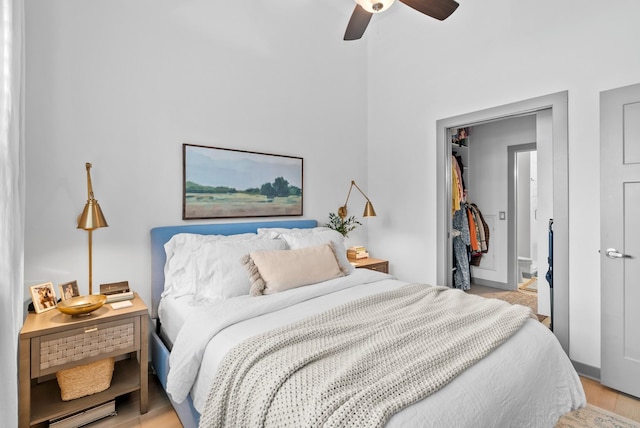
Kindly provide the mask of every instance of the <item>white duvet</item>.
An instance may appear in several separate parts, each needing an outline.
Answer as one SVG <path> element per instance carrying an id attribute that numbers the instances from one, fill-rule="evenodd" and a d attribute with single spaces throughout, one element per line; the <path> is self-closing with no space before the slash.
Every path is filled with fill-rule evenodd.
<path id="1" fill-rule="evenodd" d="M 391 418 L 386 426 L 399 427 L 552 427 L 561 415 L 585 404 L 585 397 L 577 374 L 552 333 L 536 320 L 529 320 L 519 332 L 484 359 L 464 372 L 438 392 L 406 408 Z M 360 269 L 346 277 L 267 296 L 256 297 L 242 296 L 208 305 L 172 304 L 161 304 L 161 319 L 163 324 L 168 320 L 184 321 L 182 327 L 170 326 L 169 331 L 177 331 L 171 356 L 167 391 L 175 401 L 182 402 L 190 392 L 197 411 L 202 412 L 217 367 L 228 350 L 246 338 L 326 310 L 334 306 L 368 295 L 397 288 L 406 284 L 374 271 Z M 166 307 L 182 307 L 186 313 L 180 316 L 167 317 Z"/>

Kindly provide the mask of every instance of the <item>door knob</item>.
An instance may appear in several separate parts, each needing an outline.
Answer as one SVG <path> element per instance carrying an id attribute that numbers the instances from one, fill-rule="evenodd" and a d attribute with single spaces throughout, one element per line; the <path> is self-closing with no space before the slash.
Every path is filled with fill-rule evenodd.
<path id="1" fill-rule="evenodd" d="M 631 258 L 631 256 L 629 255 L 623 254 L 619 252 L 615 249 L 614 248 L 610 248 L 606 250 L 606 256 L 611 259 L 626 258 Z"/>

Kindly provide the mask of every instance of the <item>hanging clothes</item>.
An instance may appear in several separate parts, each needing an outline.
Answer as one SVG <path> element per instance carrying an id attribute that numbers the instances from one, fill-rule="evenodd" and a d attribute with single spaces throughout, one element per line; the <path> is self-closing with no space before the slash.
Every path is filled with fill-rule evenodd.
<path id="1" fill-rule="evenodd" d="M 470 204 L 468 207 L 470 214 L 474 219 L 474 223 L 478 226 L 474 232 L 476 236 L 478 243 L 478 250 L 475 252 L 482 252 L 487 250 L 485 233 L 482 219 L 477 208 L 474 204 Z"/>
<path id="2" fill-rule="evenodd" d="M 452 190 L 451 188 L 452 204 L 452 216 L 456 212 L 461 209 L 461 205 L 463 192 L 462 190 L 459 172 L 459 168 L 457 166 L 457 162 L 456 157 L 452 156 L 451 180 Z"/>
<path id="3" fill-rule="evenodd" d="M 483 253 L 487 253 L 489 248 L 490 232 L 489 226 L 484 219 L 480 210 L 475 203 L 470 204 L 470 205 L 479 220 L 479 224 L 482 224 L 482 228 L 480 230 L 482 234 L 481 250 Z"/>
<path id="4" fill-rule="evenodd" d="M 478 226 L 475 217 L 472 212 L 471 207 L 467 206 L 467 216 L 469 225 L 470 237 L 470 249 L 472 254 L 480 251 L 480 248 L 478 240 Z"/>
<path id="5" fill-rule="evenodd" d="M 463 160 L 462 156 L 459 155 L 454 152 L 454 156 L 456 159 L 458 165 L 459 171 L 459 176 L 462 187 L 466 194 L 466 188 L 464 176 L 464 167 Z"/>
<path id="6" fill-rule="evenodd" d="M 477 228 L 477 235 L 479 251 L 471 253 L 471 265 L 476 266 L 480 265 L 482 254 L 488 252 L 490 235 L 489 232 L 489 227 L 476 204 L 472 203 L 469 207 L 471 214 L 474 218 Z"/>
<path id="7" fill-rule="evenodd" d="M 463 167 L 461 163 L 461 158 L 457 156 L 453 156 L 452 161 L 452 165 L 456 172 L 457 178 L 457 183 L 458 191 L 460 196 L 461 202 L 466 202 L 466 188 L 464 184 L 463 171 Z"/>
<path id="8" fill-rule="evenodd" d="M 455 212 L 453 216 L 452 225 L 454 230 L 453 245 L 454 266 L 456 269 L 454 273 L 454 284 L 456 289 L 469 290 L 471 287 L 469 247 L 470 243 L 469 225 L 466 204 L 465 204 L 464 209 L 460 209 Z M 460 234 L 455 233 L 456 231 Z"/>

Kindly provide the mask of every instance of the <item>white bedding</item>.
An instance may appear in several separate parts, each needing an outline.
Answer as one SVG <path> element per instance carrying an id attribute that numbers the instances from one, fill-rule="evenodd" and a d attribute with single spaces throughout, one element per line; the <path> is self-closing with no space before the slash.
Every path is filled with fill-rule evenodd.
<path id="1" fill-rule="evenodd" d="M 585 398 L 578 376 L 552 333 L 537 321 L 529 320 L 518 333 L 480 362 L 463 373 L 438 392 L 396 414 L 389 421 L 387 426 L 398 427 L 478 427 L 500 427 L 511 426 L 552 427 L 561 415 L 585 404 Z M 175 344 L 171 357 L 171 368 L 167 390 L 176 401 L 181 401 L 190 391 L 197 411 L 202 411 L 217 367 L 228 350 L 241 341 L 249 337 L 303 318 L 360 297 L 393 289 L 406 284 L 374 271 L 360 269 L 346 277 L 269 296 L 235 298 L 209 305 L 196 305 L 184 298 L 161 304 L 161 319 L 164 329 Z"/>
<path id="2" fill-rule="evenodd" d="M 169 296 L 161 299 L 158 309 L 158 315 L 161 321 L 161 327 L 164 339 L 168 340 L 170 349 L 173 345 L 177 336 L 185 321 L 194 309 L 193 296 L 187 295 L 177 297 Z M 203 309 L 199 307 L 197 309 Z"/>

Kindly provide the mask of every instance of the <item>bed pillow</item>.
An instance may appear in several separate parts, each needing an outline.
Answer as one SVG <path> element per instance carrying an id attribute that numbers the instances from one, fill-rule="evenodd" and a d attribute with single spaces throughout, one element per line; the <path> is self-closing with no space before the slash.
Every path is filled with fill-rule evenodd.
<path id="1" fill-rule="evenodd" d="M 253 251 L 240 260 L 249 274 L 251 285 L 250 295 L 255 296 L 275 293 L 344 276 L 344 273 L 337 259 L 334 245 L 330 242 L 322 245 L 291 250 L 271 251 Z"/>
<path id="2" fill-rule="evenodd" d="M 344 243 L 344 237 L 338 231 L 323 227 L 318 227 L 320 228 L 292 230 L 280 233 L 279 237 L 285 241 L 290 249 L 297 249 L 320 245 L 331 242 L 333 243 L 339 263 L 346 275 L 353 273 L 354 268 L 348 260 Z"/>
<path id="3" fill-rule="evenodd" d="M 330 230 L 326 227 L 316 227 L 312 228 L 257 228 L 257 235 L 263 237 L 273 239 L 278 239 L 282 233 L 287 233 L 311 234 L 321 230 Z"/>
<path id="4" fill-rule="evenodd" d="M 196 301 L 204 300 L 208 301 L 224 299 L 249 294 L 251 284 L 245 269 L 239 259 L 253 251 L 264 250 L 284 250 L 287 246 L 283 240 L 257 237 L 253 239 L 233 242 L 220 241 L 203 244 L 199 250 L 194 253 L 196 267 L 195 271 L 196 289 Z"/>
<path id="5" fill-rule="evenodd" d="M 202 245 L 211 242 L 232 242 L 243 241 L 256 238 L 257 234 L 253 233 L 249 233 L 230 235 L 206 235 L 186 233 L 181 233 L 173 236 L 164 246 L 166 256 L 166 260 L 164 270 L 164 276 L 165 282 L 162 297 L 169 295 L 177 297 L 196 293 L 196 284 L 194 274 L 195 266 L 193 252 L 199 250 Z"/>

